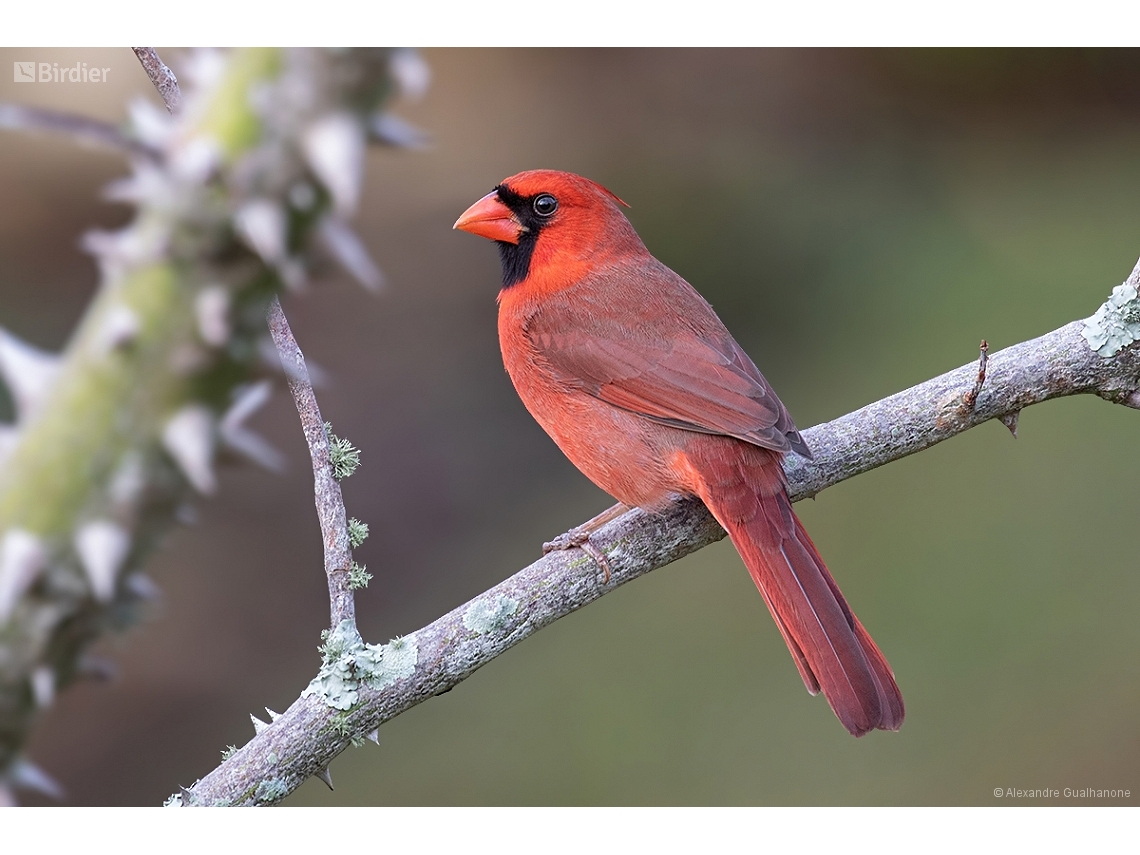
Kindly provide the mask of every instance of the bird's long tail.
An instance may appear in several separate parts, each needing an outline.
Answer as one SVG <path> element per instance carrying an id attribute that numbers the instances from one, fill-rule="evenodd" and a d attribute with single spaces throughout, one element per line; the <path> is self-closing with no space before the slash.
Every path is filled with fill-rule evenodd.
<path id="1" fill-rule="evenodd" d="M 874 729 L 898 730 L 904 718 L 904 703 L 888 663 L 858 619 L 854 616 L 815 547 L 791 507 L 778 454 L 749 445 L 744 453 L 722 454 L 722 446 L 710 444 L 687 455 L 689 465 L 700 474 L 698 494 L 729 535 L 770 610 L 810 693 L 822 691 L 845 728 L 857 737 Z"/>

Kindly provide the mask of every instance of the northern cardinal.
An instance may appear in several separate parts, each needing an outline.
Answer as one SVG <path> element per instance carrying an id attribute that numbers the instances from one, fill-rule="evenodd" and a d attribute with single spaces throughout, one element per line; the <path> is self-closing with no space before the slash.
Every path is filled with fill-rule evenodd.
<path id="1" fill-rule="evenodd" d="M 780 458 L 787 452 L 812 455 L 774 391 L 704 299 L 686 281 L 652 256 L 620 209 L 621 200 L 599 184 L 571 173 L 537 169 L 509 177 L 464 212 L 453 227 L 496 241 L 503 263 L 498 322 L 504 364 L 524 405 L 568 457 L 593 482 L 625 505 L 657 510 L 678 495 L 699 497 L 728 533 L 771 612 L 811 695 L 822 691 L 842 724 L 856 737 L 876 729 L 898 730 L 904 718 L 904 704 L 889 664 L 851 610 L 791 506 Z"/>

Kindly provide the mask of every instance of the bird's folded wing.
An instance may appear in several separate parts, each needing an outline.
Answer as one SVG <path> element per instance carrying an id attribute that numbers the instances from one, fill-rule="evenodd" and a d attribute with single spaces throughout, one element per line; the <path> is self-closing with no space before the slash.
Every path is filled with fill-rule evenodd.
<path id="1" fill-rule="evenodd" d="M 811 456 L 786 410 L 758 370 L 728 332 L 700 335 L 688 328 L 671 337 L 662 337 L 657 327 L 649 334 L 594 315 L 579 325 L 560 323 L 556 329 L 543 329 L 538 323 L 527 332 L 538 358 L 546 362 L 559 380 L 613 405 L 658 422 L 693 431 L 732 436 L 753 444 L 781 452 L 792 451 Z"/>

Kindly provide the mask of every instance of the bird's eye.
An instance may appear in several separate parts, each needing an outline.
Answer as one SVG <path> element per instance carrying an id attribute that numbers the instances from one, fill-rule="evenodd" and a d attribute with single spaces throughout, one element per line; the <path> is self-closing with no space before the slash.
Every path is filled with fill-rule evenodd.
<path id="1" fill-rule="evenodd" d="M 558 202 L 556 198 L 549 194 L 541 194 L 534 200 L 533 207 L 535 213 L 542 217 L 549 217 L 558 209 Z"/>

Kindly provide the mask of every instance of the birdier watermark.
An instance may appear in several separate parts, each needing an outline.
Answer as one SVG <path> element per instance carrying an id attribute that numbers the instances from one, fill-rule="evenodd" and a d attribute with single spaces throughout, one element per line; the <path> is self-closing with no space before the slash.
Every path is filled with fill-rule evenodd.
<path id="1" fill-rule="evenodd" d="M 13 79 L 15 83 L 104 83 L 108 82 L 109 67 L 90 66 L 85 62 L 76 62 L 73 66 L 61 65 L 56 62 L 15 61 L 13 65 Z"/>
<path id="2" fill-rule="evenodd" d="M 1010 787 L 994 787 L 993 794 L 995 798 L 1022 799 L 1028 800 L 1047 799 L 1095 800 L 1102 799 L 1126 799 L 1131 798 L 1131 790 L 1119 788 L 1072 787 L 1056 788 L 1049 787 L 1025 789 Z"/>

